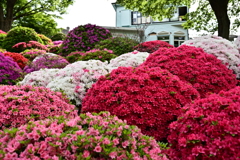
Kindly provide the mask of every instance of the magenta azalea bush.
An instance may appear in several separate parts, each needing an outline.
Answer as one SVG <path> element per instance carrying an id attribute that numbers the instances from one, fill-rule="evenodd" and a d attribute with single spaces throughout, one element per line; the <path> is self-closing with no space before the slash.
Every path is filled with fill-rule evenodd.
<path id="1" fill-rule="evenodd" d="M 66 39 L 63 41 L 61 50 L 60 51 L 60 52 L 62 56 L 66 56 L 70 53 L 76 51 L 88 51 L 94 48 L 95 44 L 100 41 L 108 38 L 112 36 L 111 35 L 110 31 L 106 29 L 99 26 L 94 25 L 90 24 L 85 24 L 87 25 L 81 25 L 75 28 L 68 33 Z"/>
<path id="2" fill-rule="evenodd" d="M 201 97 L 205 97 L 209 92 L 213 93 L 217 93 L 222 90 L 228 90 L 235 87 L 237 83 L 236 75 L 224 65 L 213 55 L 205 53 L 202 49 L 191 46 L 183 45 L 177 48 L 161 48 L 155 52 L 151 54 L 147 59 L 141 66 L 156 67 L 160 67 L 160 68 L 169 70 L 173 74 L 178 76 L 182 80 L 193 85 L 193 87 L 197 89 L 201 96 Z"/>
<path id="3" fill-rule="evenodd" d="M 207 36 L 197 37 L 191 40 L 185 41 L 183 44 L 191 46 L 196 46 L 194 47 L 202 48 L 206 53 L 211 54 L 217 57 L 217 59 L 221 60 L 222 63 L 228 67 L 226 68 L 228 68 L 234 71 L 238 78 L 240 78 L 240 55 L 238 51 L 237 46 L 235 45 L 231 42 L 221 37 L 216 36 L 212 35 L 213 36 Z"/>
<path id="4" fill-rule="evenodd" d="M 152 53 L 156 51 L 160 48 L 174 48 L 174 46 L 164 41 L 159 40 L 156 40 L 152 41 L 147 41 L 139 44 L 134 47 L 134 49 L 140 52 L 145 52 Z"/>
<path id="5" fill-rule="evenodd" d="M 169 125 L 170 131 L 170 135 L 168 136 L 168 140 L 171 145 L 171 149 L 167 151 L 169 152 L 170 159 L 174 160 L 185 159 L 194 159 L 217 160 L 235 160 L 239 159 L 240 155 L 239 149 L 240 145 L 240 105 L 240 87 L 237 87 L 228 91 L 222 91 L 217 94 L 213 94 L 206 98 L 194 101 L 194 103 L 186 105 L 183 109 L 183 113 L 179 116 L 177 121 L 176 121 Z"/>
<path id="6" fill-rule="evenodd" d="M 65 118 L 70 117 L 76 117 L 77 113 L 73 105 L 67 104 L 70 102 L 59 92 L 54 92 L 48 89 L 43 87 L 21 86 L 12 86 L 4 85 L 0 87 L 0 127 L 1 129 L 14 127 L 18 127 L 26 123 L 31 120 L 37 120 L 44 119 L 48 117 L 59 116 L 63 115 Z"/>
<path id="7" fill-rule="evenodd" d="M 34 72 L 32 71 L 37 71 L 44 68 L 63 68 L 69 64 L 69 62 L 64 58 L 58 55 L 53 54 L 49 53 L 48 53 L 41 55 L 35 58 L 30 64 L 25 67 L 23 71 L 27 73 Z"/>
<path id="8" fill-rule="evenodd" d="M 117 116 L 121 119 L 126 120 L 128 124 L 137 126 L 141 129 L 142 133 L 153 137 L 157 140 L 166 140 L 168 133 L 168 125 L 175 120 L 180 113 L 183 106 L 195 99 L 199 98 L 198 92 L 189 84 L 182 82 L 178 77 L 173 75 L 166 70 L 163 70 L 157 67 L 155 68 L 142 67 L 138 68 L 126 67 L 120 67 L 114 70 L 108 75 L 100 77 L 98 81 L 88 90 L 82 103 L 82 112 L 93 112 L 108 111 L 112 114 Z"/>
<path id="9" fill-rule="evenodd" d="M 47 51 L 48 49 L 46 46 L 36 41 L 31 41 L 27 42 L 20 42 L 14 45 L 12 48 L 19 52 L 21 52 L 27 49 L 38 49 Z"/>
<path id="10" fill-rule="evenodd" d="M 22 55 L 30 61 L 33 61 L 37 56 L 42 55 L 47 53 L 46 50 L 34 49 L 28 49 L 24 50 L 24 51 L 20 53 Z"/>
<path id="11" fill-rule="evenodd" d="M 11 57 L 7 56 L 0 52 L 0 84 L 14 85 L 21 77 L 22 79 L 22 70 L 19 66 Z"/>
<path id="12" fill-rule="evenodd" d="M 131 160 L 143 159 L 148 160 L 167 160 L 166 156 L 162 152 L 157 142 L 152 138 L 143 135 L 137 127 L 127 125 L 126 122 L 121 120 L 114 116 L 110 116 L 110 114 L 106 112 L 101 112 L 103 113 L 95 114 L 87 113 L 73 119 L 66 119 L 62 118 L 48 119 L 40 121 L 31 122 L 18 128 L 14 128 L 9 130 L 0 131 L 0 159 L 49 159 L 56 160 L 60 159 L 77 160 L 77 159 L 86 160 L 126 159 Z"/>

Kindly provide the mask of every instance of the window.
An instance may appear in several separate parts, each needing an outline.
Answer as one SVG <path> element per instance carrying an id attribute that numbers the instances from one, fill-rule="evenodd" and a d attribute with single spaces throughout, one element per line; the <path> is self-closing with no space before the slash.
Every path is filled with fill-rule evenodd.
<path id="1" fill-rule="evenodd" d="M 185 39 L 185 35 L 184 32 L 178 31 L 174 33 L 174 46 L 177 47 L 181 45 L 183 42 L 184 44 Z"/>
<path id="2" fill-rule="evenodd" d="M 186 20 L 181 18 L 187 14 L 187 7 L 180 7 L 178 8 L 179 14 L 179 21 Z"/>
<path id="3" fill-rule="evenodd" d="M 136 11 L 132 12 L 132 25 L 141 24 L 150 23 L 151 22 L 151 18 L 150 17 L 146 17 L 142 16 L 143 15 L 139 12 Z"/>
<path id="4" fill-rule="evenodd" d="M 163 31 L 161 32 L 160 32 L 156 35 L 158 36 L 157 39 L 163 41 L 168 42 L 166 43 L 170 43 L 170 33 L 168 32 Z"/>

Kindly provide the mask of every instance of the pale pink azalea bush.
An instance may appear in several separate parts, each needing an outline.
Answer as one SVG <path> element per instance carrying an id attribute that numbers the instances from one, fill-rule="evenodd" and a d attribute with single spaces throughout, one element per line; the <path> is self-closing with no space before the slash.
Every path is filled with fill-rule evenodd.
<path id="1" fill-rule="evenodd" d="M 24 124 L 31 120 L 37 120 L 44 119 L 48 117 L 58 116 L 71 117 L 75 117 L 78 113 L 74 110 L 74 106 L 69 104 L 69 102 L 67 98 L 63 96 L 60 92 L 54 92 L 49 89 L 43 87 L 21 86 L 10 86 L 6 85 L 4 86 L 0 86 L 0 129 L 15 127 L 19 127 L 19 126 Z"/>
<path id="2" fill-rule="evenodd" d="M 240 34 L 234 42 L 238 49 L 240 55 Z"/>
<path id="3" fill-rule="evenodd" d="M 168 137 L 168 141 L 171 145 L 171 147 L 168 151 L 169 158 L 172 160 L 185 160 L 189 159 L 193 160 L 197 159 L 212 160 L 235 160 L 239 159 L 240 155 L 239 148 L 240 150 L 240 87 L 237 87 L 228 91 L 222 91 L 217 94 L 213 94 L 204 99 L 200 99 L 195 101 L 191 104 L 187 104 L 183 109 L 183 113 L 178 117 L 178 120 L 170 124 L 170 134 Z"/>
<path id="4" fill-rule="evenodd" d="M 238 51 L 237 46 L 233 43 L 227 40 L 217 36 L 213 35 L 211 36 L 207 36 L 197 37 L 191 40 L 188 40 L 183 43 L 183 45 L 196 46 L 194 47 L 202 48 L 206 53 L 211 54 L 217 57 L 217 59 L 222 60 L 220 61 L 230 69 L 234 71 L 238 78 L 240 78 L 240 55 Z"/>
<path id="5" fill-rule="evenodd" d="M 96 112 L 107 111 L 121 119 L 126 120 L 128 124 L 138 126 L 144 135 L 152 136 L 157 140 L 166 140 L 169 131 L 168 126 L 170 123 L 177 119 L 177 116 L 181 113 L 181 109 L 185 104 L 189 103 L 193 100 L 199 98 L 199 93 L 189 84 L 182 82 L 178 77 L 173 75 L 166 70 L 163 70 L 158 67 L 154 68 L 142 67 L 135 68 L 131 67 L 120 67 L 114 70 L 108 75 L 100 77 L 96 83 L 88 90 L 82 103 L 82 112 Z"/>
<path id="6" fill-rule="evenodd" d="M 83 114 L 73 119 L 67 119 L 60 117 L 52 119 L 48 119 L 34 122 L 32 121 L 25 125 L 20 126 L 19 128 L 15 128 L 8 130 L 0 131 L 0 159 L 49 159 L 56 160 L 60 159 L 73 160 L 81 159 L 82 160 L 102 160 L 111 159 L 146 160 L 167 160 L 166 156 L 162 152 L 157 142 L 152 137 L 148 137 L 142 134 L 139 128 L 125 124 L 127 123 L 119 119 L 115 116 L 110 116 L 109 112 L 103 112 L 98 114 L 93 114 L 89 113 Z"/>
<path id="7" fill-rule="evenodd" d="M 193 46 L 181 45 L 180 47 L 174 48 L 161 48 L 150 55 L 147 59 L 141 66 L 156 67 L 160 67 L 160 68 L 169 70 L 173 74 L 178 76 L 181 80 L 192 84 L 194 88 L 196 88 L 202 97 L 206 97 L 209 92 L 213 93 L 217 93 L 222 90 L 227 90 L 231 89 L 235 87 L 237 83 L 236 76 L 233 71 L 229 69 L 218 60 L 214 55 L 208 54 L 201 49 L 202 48 L 197 48 Z"/>

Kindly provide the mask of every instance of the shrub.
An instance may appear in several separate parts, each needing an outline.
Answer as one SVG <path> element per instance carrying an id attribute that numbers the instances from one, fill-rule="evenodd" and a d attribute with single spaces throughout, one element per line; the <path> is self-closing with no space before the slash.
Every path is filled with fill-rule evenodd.
<path id="1" fill-rule="evenodd" d="M 55 45 L 49 46 L 49 52 L 52 53 L 59 54 L 61 46 L 61 44 L 59 45 Z"/>
<path id="2" fill-rule="evenodd" d="M 37 71 L 44 68 L 63 68 L 70 63 L 64 58 L 60 56 L 54 54 L 48 53 L 41 55 L 35 58 L 32 62 L 33 63 L 31 63 L 24 68 L 24 72 L 29 73 L 35 71 Z"/>
<path id="3" fill-rule="evenodd" d="M 26 75 L 23 80 L 18 83 L 21 85 L 26 85 L 37 86 L 41 87 L 39 86 L 45 87 L 56 77 L 58 72 L 61 69 L 49 69 L 43 68 L 45 69 L 41 69 L 37 71 L 32 72 Z"/>
<path id="4" fill-rule="evenodd" d="M 180 79 L 166 70 L 162 70 L 158 67 L 154 68 L 140 67 L 141 68 L 124 67 L 120 67 L 114 70 L 108 75 L 100 77 L 98 81 L 88 90 L 82 103 L 82 112 L 93 112 L 108 111 L 112 114 L 117 116 L 121 119 L 125 120 L 131 125 L 136 125 L 141 129 L 142 133 L 153 137 L 157 140 L 165 140 L 169 132 L 167 128 L 170 123 L 177 119 L 177 116 L 180 114 L 182 106 L 199 97 L 198 92 L 190 85 L 179 80 Z"/>
<path id="5" fill-rule="evenodd" d="M 41 39 L 33 29 L 26 27 L 16 27 L 12 29 L 8 32 L 8 33 L 4 40 L 3 44 L 3 48 L 7 50 L 7 51 L 14 52 L 19 52 L 14 48 L 11 47 L 20 42 L 23 42 L 36 41 L 40 43 L 43 43 Z"/>
<path id="6" fill-rule="evenodd" d="M 240 133 L 239 135 L 240 129 L 240 111 L 239 107 L 240 99 L 239 97 L 240 93 L 240 87 L 237 87 L 228 91 L 222 91 L 217 94 L 213 94 L 206 98 L 198 100 L 191 104 L 186 105 L 183 109 L 183 113 L 179 117 L 177 121 L 173 122 L 170 126 L 171 133 L 168 138 L 168 139 L 171 144 L 171 149 L 169 150 L 169 154 L 171 159 L 197 159 L 222 160 L 226 159 L 231 160 L 237 160 L 240 156 L 240 152 L 238 152 L 240 144 Z"/>
<path id="7" fill-rule="evenodd" d="M 59 32 L 59 33 L 54 34 L 51 38 L 52 41 L 65 40 L 66 39 L 66 35 L 63 33 Z"/>
<path id="8" fill-rule="evenodd" d="M 16 44 L 11 48 L 13 48 L 19 52 L 21 52 L 27 49 L 39 49 L 47 51 L 48 49 L 47 47 L 40 43 L 35 41 L 31 41 L 27 42 L 21 42 Z"/>
<path id="9" fill-rule="evenodd" d="M 46 54 L 46 50 L 34 49 L 28 49 L 24 50 L 22 53 L 21 51 L 21 55 L 22 55 L 30 61 L 33 61 L 37 56 L 41 55 Z"/>
<path id="10" fill-rule="evenodd" d="M 0 129 L 8 128 L 17 127 L 26 123 L 31 120 L 37 120 L 44 119 L 48 117 L 59 116 L 63 115 L 65 118 L 70 117 L 76 117 L 77 113 L 73 105 L 67 104 L 70 102 L 64 97 L 63 97 L 61 93 L 57 92 L 50 91 L 49 89 L 43 87 L 21 86 L 0 86 Z"/>
<path id="11" fill-rule="evenodd" d="M 4 40 L 7 35 L 7 34 L 0 33 L 0 48 L 4 46 L 2 44 Z"/>
<path id="12" fill-rule="evenodd" d="M 5 57 L 3 53 L 0 53 L 0 84 L 7 84 L 12 85 L 16 83 L 22 76 L 22 71 L 20 67 L 18 65 L 11 57 L 6 56 Z"/>
<path id="13" fill-rule="evenodd" d="M 88 89 L 91 88 L 92 84 L 96 82 L 100 76 L 107 74 L 108 74 L 108 69 L 107 71 L 106 63 L 104 63 L 98 60 L 91 60 L 87 61 L 79 61 L 68 65 L 64 68 L 59 71 L 53 81 L 50 82 L 46 87 L 52 89 L 50 90 L 59 91 L 63 91 L 73 104 L 76 104 L 79 108 L 84 97 Z"/>
<path id="14" fill-rule="evenodd" d="M 124 67 L 137 67 L 144 62 L 149 55 L 150 54 L 146 52 L 142 52 L 135 51 L 127 53 L 126 53 L 119 56 L 109 61 L 111 62 L 108 65 L 108 66 L 110 70 L 115 69 L 121 66 Z"/>
<path id="15" fill-rule="evenodd" d="M 238 49 L 240 55 L 240 34 L 234 42 Z"/>
<path id="16" fill-rule="evenodd" d="M 73 63 L 80 60 L 78 59 L 86 53 L 84 52 L 74 51 L 76 52 L 72 52 L 65 58 L 71 63 Z"/>
<path id="17" fill-rule="evenodd" d="M 42 34 L 38 34 L 38 35 L 41 39 L 42 40 L 44 45 L 52 45 L 53 43 L 51 39 Z"/>
<path id="18" fill-rule="evenodd" d="M 135 40 L 131 39 L 127 37 L 112 37 L 101 41 L 96 44 L 94 48 L 103 50 L 103 49 L 107 48 L 106 49 L 112 50 L 114 54 L 118 56 L 121 55 L 125 53 L 132 52 L 134 47 L 134 46 L 138 45 L 138 42 Z"/>
<path id="19" fill-rule="evenodd" d="M 117 57 L 113 52 L 112 50 L 106 50 L 108 49 L 101 50 L 97 49 L 93 49 L 93 50 L 88 51 L 78 59 L 82 61 L 95 60 L 99 60 L 103 62 L 105 61 L 109 62 L 112 59 Z"/>
<path id="20" fill-rule="evenodd" d="M 53 41 L 54 46 L 55 45 L 59 45 L 63 43 L 63 40 L 56 40 L 58 41 Z"/>
<path id="21" fill-rule="evenodd" d="M 4 52 L 3 54 L 6 56 L 8 56 L 12 58 L 18 65 L 22 70 L 26 65 L 28 63 L 28 59 L 25 58 L 25 57 L 18 53 L 10 52 Z"/>
<path id="22" fill-rule="evenodd" d="M 216 36 L 212 35 L 214 36 L 208 36 L 198 37 L 191 40 L 185 41 L 183 44 L 187 45 L 192 46 L 198 47 L 203 49 L 206 53 L 211 54 L 217 57 L 217 59 L 222 60 L 220 61 L 230 69 L 234 71 L 238 78 L 240 78 L 240 56 L 236 46 L 231 42 L 221 37 Z"/>
<path id="23" fill-rule="evenodd" d="M 85 24 L 87 25 L 81 25 L 75 28 L 68 33 L 66 38 L 63 42 L 62 47 L 60 52 L 62 56 L 66 56 L 70 53 L 74 51 L 87 51 L 92 50 L 98 41 L 111 37 L 111 35 L 110 31 L 106 29 L 99 26 L 94 25 L 90 24 Z"/>
<path id="24" fill-rule="evenodd" d="M 174 46 L 173 46 L 168 43 L 164 41 L 159 40 L 155 40 L 153 41 L 149 41 L 141 43 L 138 45 L 134 47 L 134 49 L 141 52 L 145 52 L 152 53 L 156 51 L 160 48 L 174 48 Z"/>
<path id="25" fill-rule="evenodd" d="M 219 60 L 214 56 L 206 53 L 200 48 L 189 46 L 183 45 L 177 48 L 169 48 L 171 49 L 162 48 L 155 52 L 151 54 L 147 59 L 142 65 L 143 66 L 154 67 L 158 67 L 169 70 L 172 74 L 177 75 L 180 79 L 184 81 L 192 84 L 194 88 L 196 88 L 202 97 L 205 97 L 208 92 L 217 93 L 222 90 L 227 90 L 235 87 L 237 82 L 236 77 L 231 70 L 227 69 L 225 65 L 222 64 L 220 60 Z"/>
<path id="26" fill-rule="evenodd" d="M 0 34 L 7 34 L 7 33 L 1 30 L 0 29 Z"/>
<path id="27" fill-rule="evenodd" d="M 30 122 L 26 125 L 16 128 L 10 130 L 0 131 L 0 139 L 2 143 L 0 145 L 0 150 L 3 158 L 14 159 L 18 158 L 25 159 L 69 159 L 73 160 L 82 159 L 127 159 L 131 160 L 135 159 L 158 160 L 167 160 L 166 156 L 162 154 L 159 146 L 154 139 L 143 135 L 137 127 L 128 125 L 116 117 L 111 116 L 106 112 L 98 114 L 81 114 L 80 116 L 73 119 L 64 119 L 62 118 L 48 119 L 40 121 Z"/>

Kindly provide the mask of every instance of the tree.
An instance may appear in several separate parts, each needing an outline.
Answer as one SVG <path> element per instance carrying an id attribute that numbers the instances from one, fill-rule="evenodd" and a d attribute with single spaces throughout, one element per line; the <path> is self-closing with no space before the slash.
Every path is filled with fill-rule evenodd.
<path id="1" fill-rule="evenodd" d="M 61 15 L 65 13 L 66 13 L 66 9 L 69 5 L 73 4 L 74 0 L 0 0 L 0 29 L 7 32 L 9 29 L 10 31 L 13 21 L 18 20 L 23 17 L 31 16 L 40 12 L 44 13 L 48 13 L 52 15 L 57 15 L 53 12 L 57 12 Z"/>
<path id="2" fill-rule="evenodd" d="M 218 35 L 224 38 L 228 39 L 230 30 L 230 17 L 239 14 L 240 10 L 240 0 L 150 0 L 152 1 L 146 0 L 117 0 L 116 4 L 117 3 L 121 5 L 126 7 L 127 9 L 136 10 L 140 12 L 144 15 L 149 15 L 156 19 L 171 18 L 172 15 L 177 6 L 181 5 L 185 5 L 190 8 L 193 4 L 198 4 L 197 11 L 187 14 L 186 19 L 187 17 L 187 21 L 184 25 L 186 29 L 192 27 L 199 30 L 204 29 L 211 32 L 218 30 Z M 238 20 L 235 20 L 234 27 L 239 27 L 240 24 Z M 206 26 L 211 26 L 209 25 L 213 24 L 213 26 L 209 28 Z M 214 20 L 218 21 L 216 26 Z"/>
<path id="3" fill-rule="evenodd" d="M 57 28 L 57 22 L 55 21 L 53 16 L 46 13 L 45 13 L 40 12 L 33 15 L 27 16 L 22 17 L 17 20 L 14 21 L 12 27 L 19 26 L 27 27 L 32 28 L 37 32 L 37 33 L 47 35 L 45 36 L 50 37 L 57 33 L 61 31 L 61 29 Z"/>

